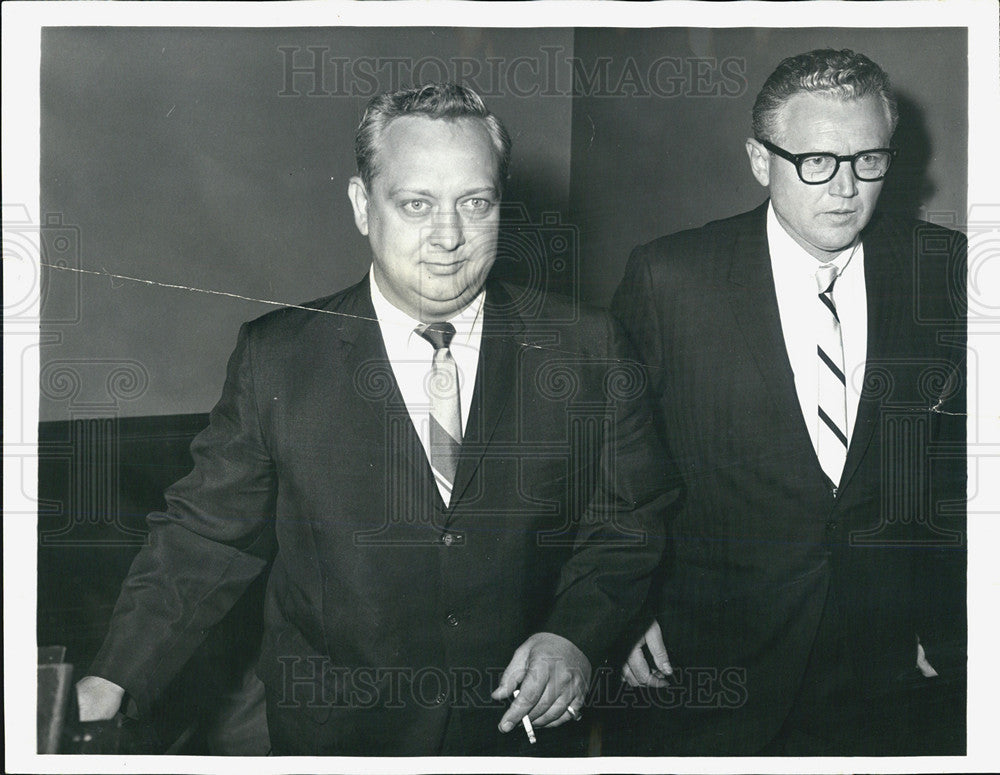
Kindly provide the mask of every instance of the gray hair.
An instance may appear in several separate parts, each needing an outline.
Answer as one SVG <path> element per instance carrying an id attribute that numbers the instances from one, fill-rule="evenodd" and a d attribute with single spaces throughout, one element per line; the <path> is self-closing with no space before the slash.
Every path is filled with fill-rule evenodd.
<path id="1" fill-rule="evenodd" d="M 487 109 L 481 97 L 473 90 L 458 83 L 435 83 L 378 94 L 369 101 L 355 136 L 355 152 L 358 173 L 369 191 L 377 170 L 377 151 L 381 133 L 392 120 L 403 116 L 420 115 L 435 119 L 454 120 L 462 118 L 475 118 L 483 121 L 490 135 L 497 164 L 498 185 L 502 188 L 507 179 L 511 153 L 511 139 L 501 121 Z"/>
<path id="2" fill-rule="evenodd" d="M 856 100 L 868 96 L 879 96 L 886 111 L 891 131 L 895 130 L 898 119 L 896 99 L 892 92 L 889 77 L 882 68 L 866 56 L 849 50 L 819 49 L 784 59 L 767 79 L 757 97 L 752 111 L 752 126 L 756 139 L 773 141 L 776 131 L 779 111 L 792 96 L 801 92 L 823 93 L 845 100 Z"/>

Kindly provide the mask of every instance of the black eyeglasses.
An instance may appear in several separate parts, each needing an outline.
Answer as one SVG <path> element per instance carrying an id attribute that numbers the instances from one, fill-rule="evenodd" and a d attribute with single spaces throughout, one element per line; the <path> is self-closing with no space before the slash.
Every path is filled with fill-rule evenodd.
<path id="1" fill-rule="evenodd" d="M 842 162 L 850 162 L 855 177 L 859 180 L 871 182 L 882 180 L 886 175 L 898 150 L 889 148 L 880 148 L 861 151 L 853 155 L 841 156 L 831 153 L 817 153 L 793 154 L 765 140 L 757 139 L 761 144 L 770 151 L 794 164 L 800 179 L 806 184 L 817 185 L 829 182 L 835 177 Z"/>

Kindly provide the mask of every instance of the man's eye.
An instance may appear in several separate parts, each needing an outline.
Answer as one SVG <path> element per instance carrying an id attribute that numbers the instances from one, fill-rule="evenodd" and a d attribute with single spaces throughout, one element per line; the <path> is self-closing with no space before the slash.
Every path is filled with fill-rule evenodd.
<path id="1" fill-rule="evenodd" d="M 474 197 L 464 201 L 462 204 L 463 208 L 472 213 L 477 214 L 482 214 L 490 210 L 493 204 L 491 200 L 483 198 Z"/>
<path id="2" fill-rule="evenodd" d="M 426 213 L 429 209 L 429 204 L 423 200 L 411 200 L 403 203 L 402 207 L 405 212 L 412 214 L 421 214 Z"/>
<path id="3" fill-rule="evenodd" d="M 820 168 L 824 167 L 829 161 L 826 157 L 820 156 L 810 156 L 802 160 L 802 167 Z"/>

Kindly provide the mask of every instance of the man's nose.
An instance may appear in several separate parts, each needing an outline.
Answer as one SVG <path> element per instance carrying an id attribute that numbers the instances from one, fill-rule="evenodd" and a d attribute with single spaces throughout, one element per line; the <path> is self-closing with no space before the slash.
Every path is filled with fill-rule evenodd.
<path id="1" fill-rule="evenodd" d="M 850 162 L 842 162 L 833 179 L 829 183 L 830 193 L 836 196 L 844 198 L 849 198 L 854 197 L 857 193 L 857 180 L 854 174 L 852 166 Z"/>
<path id="2" fill-rule="evenodd" d="M 452 251 L 464 244 L 465 240 L 464 232 L 460 216 L 456 211 L 438 213 L 434 218 L 429 237 L 430 244 L 443 250 Z"/>

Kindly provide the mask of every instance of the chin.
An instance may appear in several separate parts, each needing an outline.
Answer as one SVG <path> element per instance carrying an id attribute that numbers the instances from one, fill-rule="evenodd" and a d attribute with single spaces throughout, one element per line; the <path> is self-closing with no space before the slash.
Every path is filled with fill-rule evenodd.
<path id="1" fill-rule="evenodd" d="M 851 229 L 822 235 L 814 244 L 820 245 L 825 250 L 831 252 L 838 252 L 843 250 L 850 246 L 856 238 L 859 231 L 853 228 Z"/>

